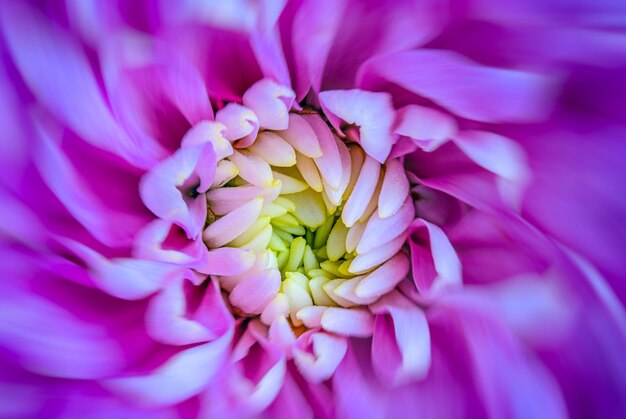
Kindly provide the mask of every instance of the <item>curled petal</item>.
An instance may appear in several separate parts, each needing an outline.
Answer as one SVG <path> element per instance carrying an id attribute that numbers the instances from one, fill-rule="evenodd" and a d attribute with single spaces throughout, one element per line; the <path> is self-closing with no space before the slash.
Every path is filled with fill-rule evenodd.
<path id="1" fill-rule="evenodd" d="M 181 226 L 190 238 L 197 237 L 206 219 L 206 206 L 204 202 L 204 196 L 196 196 L 198 188 L 202 185 L 208 188 L 212 181 L 215 168 L 215 155 L 211 143 L 206 143 L 198 146 L 181 148 L 173 155 L 161 162 L 140 179 L 139 191 L 144 204 L 156 215 Z"/>
<path id="2" fill-rule="evenodd" d="M 216 113 L 216 121 L 222 123 L 226 128 L 225 137 L 232 142 L 242 140 L 236 145 L 239 147 L 246 147 L 252 144 L 256 138 L 259 128 L 259 122 L 256 114 L 251 109 L 235 103 L 230 103 Z"/>
<path id="3" fill-rule="evenodd" d="M 363 163 L 360 174 L 348 199 L 344 206 L 342 217 L 346 227 L 352 227 L 363 215 L 372 197 L 378 183 L 381 165 L 375 160 L 368 156 Z M 380 203 L 382 198 L 378 198 Z"/>
<path id="4" fill-rule="evenodd" d="M 410 303 L 397 292 L 384 297 L 371 307 L 376 316 L 372 342 L 372 366 L 379 377 L 389 384 L 396 385 L 424 378 L 428 372 L 431 362 L 431 346 L 430 333 L 426 317 L 423 311 Z"/>
<path id="5" fill-rule="evenodd" d="M 222 246 L 229 242 L 241 234 L 255 222 L 261 213 L 263 202 L 263 198 L 259 197 L 254 199 L 229 213 L 223 217 L 212 223 L 204 230 L 203 239 L 209 246 L 214 248 Z"/>
<path id="6" fill-rule="evenodd" d="M 355 124 L 359 126 L 360 140 L 362 146 L 366 153 L 375 159 L 380 163 L 384 163 L 388 156 L 394 143 L 392 132 L 392 126 L 394 121 L 395 113 L 391 103 L 391 96 L 386 93 L 377 93 L 355 89 L 353 90 L 342 90 L 324 91 L 319 94 L 321 103 L 327 114 L 330 113 L 350 124 Z M 337 129 L 341 128 L 337 124 L 333 123 Z"/>
<path id="7" fill-rule="evenodd" d="M 85 262 L 88 267 L 94 281 L 99 288 L 115 297 L 128 300 L 142 299 L 159 290 L 169 277 L 176 272 L 181 270 L 181 266 L 157 261 L 128 258 L 122 258 L 108 259 L 83 244 L 67 239 L 62 241 L 66 247 Z"/>
<path id="8" fill-rule="evenodd" d="M 205 263 L 207 255 L 206 246 L 198 239 L 191 240 L 187 238 L 184 232 L 177 226 L 166 220 L 157 219 L 147 225 L 141 230 L 137 234 L 134 245 L 133 254 L 136 258 L 155 260 L 173 263 L 190 267 L 194 267 Z"/>
<path id="9" fill-rule="evenodd" d="M 151 337 L 160 342 L 172 345 L 183 345 L 211 341 L 223 335 L 233 324 L 232 316 L 224 304 L 219 287 L 214 280 L 205 289 L 195 289 L 191 286 L 187 287 L 189 283 L 182 276 L 167 284 L 163 291 L 150 300 L 150 304 L 146 313 L 146 330 Z M 204 292 L 201 303 L 192 313 L 188 314 L 188 294 Z"/>
<path id="10" fill-rule="evenodd" d="M 446 235 L 439 227 L 419 218 L 412 224 L 409 230 L 409 244 L 411 252 L 413 277 L 418 290 L 423 296 L 428 296 L 448 287 L 455 287 L 461 285 L 462 281 L 460 261 L 457 254 Z"/>
<path id="11" fill-rule="evenodd" d="M 295 93 L 288 87 L 282 86 L 270 79 L 262 79 L 249 88 L 243 96 L 243 101 L 246 106 L 254 111 L 258 118 L 260 127 L 265 129 L 278 130 L 283 130 L 287 129 L 289 122 L 288 113 L 292 105 L 295 98 Z"/>
<path id="12" fill-rule="evenodd" d="M 310 381 L 314 383 L 322 382 L 330 378 L 342 360 L 347 350 L 347 341 L 345 337 L 333 335 L 321 332 L 309 332 L 299 337 L 294 350 L 294 361 L 300 372 Z M 312 348 L 312 354 L 305 350 L 309 344 Z"/>
<path id="13" fill-rule="evenodd" d="M 219 161 L 231 155 L 233 151 L 230 143 L 225 137 L 226 127 L 220 123 L 212 121 L 205 121 L 203 120 L 194 125 L 185 135 L 181 142 L 181 146 L 185 147 L 203 144 L 208 142 L 212 144 L 215 155 L 215 159 Z"/>

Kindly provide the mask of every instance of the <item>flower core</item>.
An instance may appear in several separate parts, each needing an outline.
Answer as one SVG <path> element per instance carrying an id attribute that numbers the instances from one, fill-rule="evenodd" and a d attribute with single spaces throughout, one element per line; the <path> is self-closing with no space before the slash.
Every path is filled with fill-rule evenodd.
<path id="1" fill-rule="evenodd" d="M 366 154 L 358 143 L 342 139 L 319 113 L 311 111 L 289 113 L 287 129 L 267 129 L 232 142 L 233 152 L 219 161 L 213 186 L 206 194 L 209 218 L 202 237 L 210 251 L 226 248 L 238 249 L 242 264 L 250 267 L 237 275 L 217 275 L 221 287 L 227 291 L 234 311 L 242 316 L 261 316 L 261 321 L 269 325 L 279 316 L 288 319 L 293 326 L 320 327 L 320 316 L 326 308 L 339 307 L 358 311 L 358 306 L 371 304 L 398 284 L 408 271 L 408 260 L 402 249 L 408 227 L 414 216 L 414 208 L 408 195 L 409 185 L 400 160 L 390 158 L 382 165 Z M 231 112 L 226 107 L 219 112 Z"/>

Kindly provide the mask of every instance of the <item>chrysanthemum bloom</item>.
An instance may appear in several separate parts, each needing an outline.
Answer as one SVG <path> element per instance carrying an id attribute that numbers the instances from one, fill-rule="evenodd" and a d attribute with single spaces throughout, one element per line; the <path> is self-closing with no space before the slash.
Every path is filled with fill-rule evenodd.
<path id="1" fill-rule="evenodd" d="M 625 229 L 625 107 L 619 102 L 625 93 L 624 6 L 602 2 L 551 5 L 528 1 L 414 1 L 142 2 L 114 1 L 3 2 L 0 9 L 1 211 L 0 417 L 452 417 L 623 417 L 626 413 Z"/>

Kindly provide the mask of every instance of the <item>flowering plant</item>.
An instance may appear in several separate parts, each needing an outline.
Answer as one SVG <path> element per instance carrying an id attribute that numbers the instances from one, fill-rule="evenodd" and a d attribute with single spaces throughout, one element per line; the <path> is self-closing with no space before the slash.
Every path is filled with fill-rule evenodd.
<path id="1" fill-rule="evenodd" d="M 614 1 L 545 4 L 531 0 L 369 1 L 361 0 L 219 1 L 3 1 L 0 10 L 0 193 L 1 199 L 0 416 L 7 417 L 477 417 L 623 417 L 626 412 L 626 333 L 625 298 L 626 200 L 621 180 L 626 179 L 626 121 L 621 99 L 626 90 L 623 73 L 626 62 L 625 6 Z"/>

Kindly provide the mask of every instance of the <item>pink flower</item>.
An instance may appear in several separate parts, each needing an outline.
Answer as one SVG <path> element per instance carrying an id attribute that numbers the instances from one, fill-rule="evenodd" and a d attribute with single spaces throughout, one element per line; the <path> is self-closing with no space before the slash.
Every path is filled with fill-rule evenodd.
<path id="1" fill-rule="evenodd" d="M 610 2 L 584 2 L 574 7 L 519 0 L 502 4 L 490 1 L 425 1 L 151 2 L 4 2 L 0 15 L 1 196 L 0 250 L 3 278 L 0 288 L 0 417 L 381 417 L 621 417 L 626 413 L 625 294 L 626 203 L 620 180 L 625 177 L 625 115 L 618 98 L 624 93 L 625 35 L 618 24 L 626 9 Z"/>

